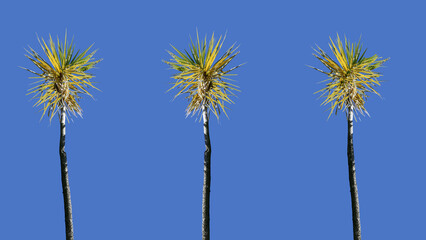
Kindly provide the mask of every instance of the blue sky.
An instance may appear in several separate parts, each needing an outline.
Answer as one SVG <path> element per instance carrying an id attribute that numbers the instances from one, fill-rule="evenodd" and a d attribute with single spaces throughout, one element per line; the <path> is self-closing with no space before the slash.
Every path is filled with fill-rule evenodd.
<path id="1" fill-rule="evenodd" d="M 202 124 L 192 118 L 185 119 L 186 100 L 182 97 L 173 101 L 173 93 L 167 93 L 173 72 L 161 60 L 170 58 L 165 50 L 171 50 L 170 43 L 182 50 L 188 47 L 190 34 L 227 34 L 224 49 L 237 42 L 241 52 L 234 60 L 234 65 L 248 63 L 237 70 L 235 79 L 242 90 L 228 114 L 210 124 L 212 150 L 211 239 L 263 239 L 352 239 L 352 227 L 346 151 L 346 118 L 340 113 L 327 120 L 328 113 L 313 93 L 322 88 L 323 75 L 306 66 L 322 67 L 312 54 L 316 43 L 328 51 L 329 36 L 344 35 L 356 42 L 361 34 L 368 56 L 375 54 L 391 58 L 381 70 L 383 83 L 378 90 L 383 97 L 371 96 L 365 105 L 371 115 L 355 123 L 354 141 L 361 214 L 362 234 L 365 239 L 422 239 L 424 235 L 426 194 L 424 190 L 425 148 L 425 98 L 426 80 L 423 73 L 426 39 L 424 5 L 421 1 L 252 1 L 124 1 L 7 1 L 1 4 L 1 86 L 0 102 L 3 112 L 0 122 L 0 190 L 0 239 L 34 239 L 53 240 L 65 238 L 58 148 L 59 140 L 58 118 L 40 120 L 41 114 L 26 94 L 32 80 L 27 78 L 31 75 L 17 66 L 34 68 L 24 54 L 28 45 L 40 51 L 36 35 L 47 39 L 49 33 L 63 38 L 66 28 L 78 48 L 87 48 L 92 42 L 98 51 L 96 57 L 104 59 L 93 72 L 100 92 L 93 91 L 95 100 L 86 97 L 81 103 L 85 119 L 77 118 L 67 126 L 67 145 L 75 234 L 77 240 L 108 239 L 184 239 L 201 239 L 202 168 L 204 147 Z"/>

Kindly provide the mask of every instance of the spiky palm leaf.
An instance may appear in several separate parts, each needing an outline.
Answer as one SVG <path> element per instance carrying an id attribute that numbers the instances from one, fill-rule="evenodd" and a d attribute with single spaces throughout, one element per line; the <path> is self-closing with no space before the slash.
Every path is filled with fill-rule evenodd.
<path id="1" fill-rule="evenodd" d="M 354 111 L 362 114 L 366 113 L 368 115 L 364 105 L 369 93 L 380 95 L 374 88 L 381 84 L 377 79 L 381 74 L 377 72 L 373 71 L 389 59 L 383 59 L 374 54 L 372 57 L 364 57 L 366 50 L 362 51 L 362 47 L 359 40 L 356 45 L 350 42 L 345 38 L 345 46 L 337 34 L 336 45 L 330 37 L 331 44 L 329 44 L 334 56 L 337 60 L 337 63 L 319 47 L 313 55 L 326 66 L 329 71 L 324 71 L 314 67 L 312 68 L 327 75 L 331 79 L 327 79 L 326 87 L 315 93 L 322 93 L 321 97 L 327 97 L 321 105 L 331 104 L 329 118 L 334 111 L 337 115 L 337 110 L 347 110 L 352 106 Z"/>
<path id="2" fill-rule="evenodd" d="M 33 98 L 39 99 L 33 106 L 38 106 L 43 105 L 43 113 L 41 119 L 47 111 L 50 121 L 58 110 L 66 110 L 67 116 L 70 114 L 82 116 L 82 110 L 78 103 L 82 94 L 86 94 L 92 96 L 88 91 L 89 87 L 97 89 L 90 80 L 94 75 L 85 72 L 91 69 L 103 59 L 95 60 L 93 57 L 97 50 L 88 53 L 93 45 L 82 52 L 78 51 L 74 52 L 74 45 L 72 40 L 70 44 L 67 43 L 67 36 L 65 33 L 65 39 L 63 43 L 60 42 L 58 37 L 56 43 L 52 40 L 50 34 L 48 44 L 42 38 L 38 40 L 48 60 L 43 59 L 36 51 L 29 47 L 27 58 L 31 60 L 41 71 L 41 73 L 25 68 L 24 69 L 38 76 L 30 78 L 41 79 L 35 82 L 36 86 L 29 89 L 29 94 L 34 94 Z"/>
<path id="3" fill-rule="evenodd" d="M 229 76 L 236 75 L 229 73 L 242 65 L 225 70 L 227 66 L 235 56 L 239 54 L 233 44 L 221 57 L 216 60 L 224 41 L 223 42 L 222 35 L 216 43 L 213 33 L 210 40 L 207 44 L 207 36 L 201 43 L 197 31 L 197 41 L 195 45 L 191 38 L 190 51 L 185 50 L 184 53 L 178 50 L 172 45 L 172 47 L 176 52 L 176 54 L 168 51 L 172 58 L 170 61 L 163 61 L 179 72 L 172 77 L 177 80 L 169 90 L 176 88 L 180 89 L 175 98 L 182 94 L 188 94 L 187 98 L 190 102 L 186 110 L 187 116 L 191 114 L 193 115 L 200 112 L 203 105 L 209 108 L 215 115 L 218 119 L 221 111 L 227 115 L 225 109 L 225 102 L 229 103 L 233 103 L 229 96 L 234 95 L 233 91 L 238 91 L 238 86 L 229 83 Z"/>

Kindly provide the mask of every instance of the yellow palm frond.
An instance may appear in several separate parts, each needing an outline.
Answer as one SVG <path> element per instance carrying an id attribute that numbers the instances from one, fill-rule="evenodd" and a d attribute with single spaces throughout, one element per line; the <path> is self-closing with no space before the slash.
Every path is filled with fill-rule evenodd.
<path id="1" fill-rule="evenodd" d="M 25 56 L 37 67 L 40 73 L 26 68 L 22 68 L 36 75 L 36 77 L 30 77 L 40 79 L 35 82 L 36 86 L 29 89 L 29 94 L 33 94 L 33 99 L 38 99 L 34 106 L 43 106 L 43 113 L 41 119 L 47 113 L 51 120 L 57 111 L 64 109 L 69 117 L 70 114 L 82 116 L 82 110 L 78 103 L 83 93 L 92 97 L 88 90 L 89 87 L 97 89 L 90 80 L 94 76 L 86 72 L 91 69 L 103 59 L 95 60 L 93 56 L 96 52 L 96 50 L 88 54 L 92 46 L 81 52 L 79 51 L 75 52 L 73 41 L 68 44 L 66 35 L 63 43 L 60 42 L 58 37 L 55 43 L 50 35 L 48 43 L 42 38 L 38 40 L 44 53 L 47 57 L 46 60 L 30 47 Z"/>
<path id="2" fill-rule="evenodd" d="M 331 104 L 329 118 L 334 111 L 337 115 L 337 110 L 342 110 L 346 111 L 353 106 L 355 113 L 368 114 L 364 105 L 369 93 L 380 94 L 373 88 L 380 86 L 380 82 L 376 79 L 382 75 L 374 71 L 390 58 L 383 59 L 374 54 L 372 57 L 364 57 L 366 50 L 362 51 L 362 45 L 360 45 L 360 41 L 356 44 L 351 43 L 345 38 L 344 45 L 338 34 L 335 42 L 330 38 L 330 42 L 329 46 L 336 60 L 334 60 L 319 47 L 315 51 L 314 55 L 328 70 L 322 70 L 314 67 L 310 67 L 322 73 L 326 74 L 329 78 L 326 83 L 326 87 L 316 92 L 321 94 L 321 96 L 326 98 L 321 105 Z"/>
<path id="3" fill-rule="evenodd" d="M 233 91 L 239 91 L 236 85 L 229 83 L 228 76 L 234 76 L 229 73 L 242 65 L 236 66 L 225 71 L 225 69 L 234 57 L 238 55 L 237 48 L 233 44 L 222 56 L 218 57 L 225 38 L 220 37 L 216 43 L 213 33 L 209 41 L 205 38 L 201 42 L 197 31 L 197 40 L 195 45 L 191 38 L 189 50 L 180 51 L 173 46 L 175 53 L 168 51 L 172 59 L 164 62 L 179 72 L 172 77 L 177 80 L 169 90 L 176 88 L 179 90 L 175 97 L 186 93 L 189 104 L 186 110 L 187 116 L 193 114 L 200 113 L 203 105 L 207 106 L 211 112 L 213 112 L 218 119 L 222 110 L 227 115 L 225 109 L 225 103 L 233 103 L 229 96 L 234 95 Z"/>

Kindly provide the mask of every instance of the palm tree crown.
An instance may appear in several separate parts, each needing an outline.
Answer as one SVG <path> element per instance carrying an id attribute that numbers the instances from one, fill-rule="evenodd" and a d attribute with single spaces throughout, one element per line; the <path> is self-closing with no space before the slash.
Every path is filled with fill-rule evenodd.
<path id="1" fill-rule="evenodd" d="M 44 53 L 47 57 L 48 61 L 44 60 L 36 51 L 29 47 L 28 55 L 26 55 L 41 71 L 41 73 L 25 68 L 24 69 L 38 76 L 32 78 L 41 79 L 34 84 L 39 84 L 29 90 L 29 94 L 34 94 L 33 98 L 39 98 L 34 106 L 44 105 L 43 110 L 42 119 L 47 110 L 50 121 L 58 110 L 63 110 L 69 114 L 82 116 L 82 110 L 78 102 L 81 94 L 85 94 L 92 96 L 87 90 L 90 86 L 96 89 L 90 80 L 94 76 L 85 72 L 92 68 L 103 59 L 95 60 L 93 57 L 96 52 L 96 50 L 88 54 L 88 52 L 92 46 L 81 52 L 79 51 L 75 52 L 73 42 L 68 44 L 66 35 L 63 43 L 59 43 L 59 37 L 55 43 L 49 34 L 49 40 L 47 44 L 43 39 L 38 39 Z"/>
<path id="2" fill-rule="evenodd" d="M 364 106 L 365 101 L 368 97 L 367 93 L 373 93 L 379 95 L 373 88 L 381 84 L 377 79 L 381 74 L 377 72 L 373 71 L 389 59 L 383 59 L 374 54 L 372 57 L 364 57 L 366 50 L 362 51 L 362 45 L 360 45 L 360 41 L 355 45 L 351 43 L 345 38 L 345 46 L 337 34 L 336 45 L 330 37 L 331 43 L 329 45 L 337 61 L 337 63 L 319 47 L 313 55 L 325 65 L 329 71 L 325 71 L 312 67 L 312 68 L 321 72 L 330 77 L 327 81 L 326 87 L 315 93 L 322 92 L 321 97 L 325 96 L 326 98 L 322 104 L 323 105 L 331 103 L 329 118 L 334 110 L 337 115 L 337 110 L 342 110 L 347 111 L 352 107 L 354 111 L 363 114 L 368 114 Z"/>
<path id="3" fill-rule="evenodd" d="M 226 114 L 224 102 L 233 103 L 229 96 L 234 95 L 232 91 L 238 91 L 237 86 L 226 81 L 231 79 L 226 77 L 233 75 L 229 73 L 242 65 L 239 65 L 228 70 L 224 69 L 238 53 L 233 44 L 217 61 L 216 59 L 223 43 L 224 38 L 220 37 L 216 43 L 213 34 L 208 44 L 206 38 L 201 43 L 197 31 L 197 41 L 195 45 L 191 39 L 190 52 L 185 50 L 184 53 L 178 50 L 172 45 L 177 54 L 168 51 L 172 58 L 170 61 L 163 61 L 174 69 L 180 72 L 172 77 L 177 80 L 171 89 L 179 88 L 180 90 L 175 97 L 184 94 L 188 94 L 187 98 L 190 102 L 186 110 L 187 115 L 200 113 L 203 105 L 209 108 L 218 118 L 221 111 Z"/>

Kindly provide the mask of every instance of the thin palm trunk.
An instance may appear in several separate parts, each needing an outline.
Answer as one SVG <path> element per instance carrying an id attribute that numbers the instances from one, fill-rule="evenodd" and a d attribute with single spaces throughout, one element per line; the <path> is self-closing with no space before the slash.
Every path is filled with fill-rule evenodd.
<path id="1" fill-rule="evenodd" d="M 202 110 L 203 117 L 204 135 L 206 149 L 204 153 L 204 174 L 203 191 L 202 214 L 202 240 L 209 240 L 210 238 L 210 193 L 211 171 L 211 147 L 209 133 L 209 121 L 207 111 L 207 106 L 203 105 Z"/>
<path id="2" fill-rule="evenodd" d="M 65 142 L 66 128 L 65 124 L 66 118 L 66 113 L 64 109 L 61 109 L 60 122 L 60 145 L 59 149 L 61 165 L 61 177 L 63 194 L 64 206 L 65 216 L 66 236 L 66 240 L 73 240 L 73 230 L 72 211 L 71 198 L 69 182 L 68 171 L 67 160 L 67 156 L 65 150 Z"/>
<path id="3" fill-rule="evenodd" d="M 358 194 L 356 179 L 355 161 L 354 157 L 353 136 L 353 106 L 351 106 L 349 110 L 348 117 L 348 146 L 347 151 L 348 159 L 349 177 L 351 197 L 352 212 L 353 230 L 353 234 L 354 240 L 361 240 L 361 231 L 360 214 Z"/>

